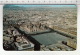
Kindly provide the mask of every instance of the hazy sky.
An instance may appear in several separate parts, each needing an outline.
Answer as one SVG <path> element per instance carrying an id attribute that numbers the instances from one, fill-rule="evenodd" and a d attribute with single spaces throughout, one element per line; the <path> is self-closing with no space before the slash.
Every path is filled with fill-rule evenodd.
<path id="1" fill-rule="evenodd" d="M 76 5 L 9 5 L 11 6 L 15 6 L 26 7 L 48 7 L 46 6 L 51 7 L 76 7 Z"/>

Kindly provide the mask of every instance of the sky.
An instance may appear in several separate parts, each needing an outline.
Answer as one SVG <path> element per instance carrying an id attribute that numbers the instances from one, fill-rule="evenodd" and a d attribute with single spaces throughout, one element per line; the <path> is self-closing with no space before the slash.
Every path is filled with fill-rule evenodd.
<path id="1" fill-rule="evenodd" d="M 14 6 L 25 7 L 76 7 L 76 5 L 12 5 L 10 6 Z"/>

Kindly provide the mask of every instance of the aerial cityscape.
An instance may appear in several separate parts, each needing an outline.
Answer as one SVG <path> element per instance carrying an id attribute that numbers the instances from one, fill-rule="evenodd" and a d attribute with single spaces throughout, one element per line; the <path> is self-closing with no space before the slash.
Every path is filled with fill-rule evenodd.
<path id="1" fill-rule="evenodd" d="M 4 5 L 3 10 L 3 49 L 7 51 L 72 51 L 76 50 L 77 46 L 77 9 L 76 5 Z"/>

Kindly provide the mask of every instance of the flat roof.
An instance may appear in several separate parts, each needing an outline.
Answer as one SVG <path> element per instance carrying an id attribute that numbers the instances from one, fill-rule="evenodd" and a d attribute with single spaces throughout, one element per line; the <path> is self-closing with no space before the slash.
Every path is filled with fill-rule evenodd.
<path id="1" fill-rule="evenodd" d="M 45 45 L 49 45 L 58 43 L 58 41 L 67 41 L 68 39 L 68 38 L 55 32 L 50 32 L 52 33 L 47 33 L 36 35 L 34 35 L 30 36 L 39 42 L 39 43 Z"/>

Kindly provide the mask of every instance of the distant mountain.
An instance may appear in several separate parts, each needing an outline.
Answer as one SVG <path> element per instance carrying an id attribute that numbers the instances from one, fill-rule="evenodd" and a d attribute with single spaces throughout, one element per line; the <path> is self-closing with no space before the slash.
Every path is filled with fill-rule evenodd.
<path id="1" fill-rule="evenodd" d="M 36 11 L 34 10 L 38 11 L 37 10 L 42 11 L 46 10 L 44 11 L 53 10 L 56 9 L 54 10 L 61 8 L 67 9 L 66 8 L 70 9 L 75 7 L 52 7 L 48 6 L 36 7 L 25 7 L 12 5 L 4 5 L 3 9 L 4 8 L 6 9 L 10 9 L 14 10 L 12 9 L 17 10 L 32 10 Z"/>
<path id="2" fill-rule="evenodd" d="M 3 9 L 4 8 L 18 8 L 20 6 L 8 5 L 4 5 Z"/>

